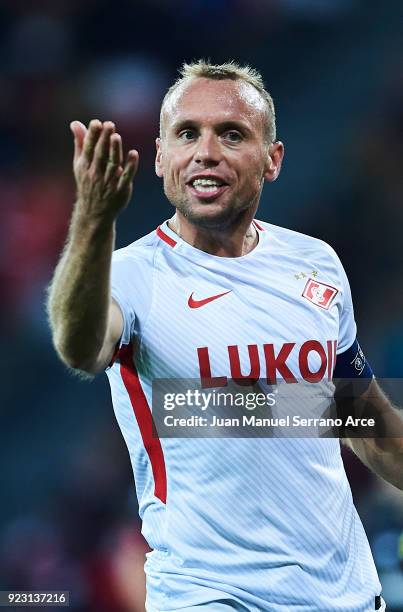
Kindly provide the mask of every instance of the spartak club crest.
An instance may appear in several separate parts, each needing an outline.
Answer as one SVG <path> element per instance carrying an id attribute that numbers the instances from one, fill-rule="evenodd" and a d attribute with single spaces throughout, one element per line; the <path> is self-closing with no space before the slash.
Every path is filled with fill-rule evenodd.
<path id="1" fill-rule="evenodd" d="M 310 278 L 307 282 L 303 291 L 302 296 L 310 301 L 314 304 L 326 310 L 328 310 L 339 290 L 334 287 L 329 285 Z"/>

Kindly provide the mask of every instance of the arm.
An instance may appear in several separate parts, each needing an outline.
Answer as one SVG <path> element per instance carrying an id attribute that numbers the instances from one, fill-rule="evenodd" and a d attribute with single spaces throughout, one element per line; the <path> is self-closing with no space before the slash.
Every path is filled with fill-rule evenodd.
<path id="1" fill-rule="evenodd" d="M 123 317 L 119 307 L 111 298 L 110 287 L 110 277 L 111 259 L 114 245 L 116 217 L 127 204 L 132 192 L 132 181 L 137 170 L 138 156 L 136 151 L 130 151 L 124 168 L 123 163 L 122 141 L 111 122 L 91 121 L 88 130 L 80 122 L 73 122 L 71 126 L 74 135 L 75 147 L 73 164 L 77 190 L 77 198 L 72 217 L 67 243 L 56 269 L 49 289 L 48 310 L 54 345 L 60 357 L 68 366 L 94 374 L 104 369 L 109 363 L 123 330 Z"/>
<path id="2" fill-rule="evenodd" d="M 359 398 L 350 401 L 347 410 L 352 416 L 373 418 L 375 422 L 374 437 L 349 437 L 343 440 L 355 453 L 361 461 L 381 477 L 403 491 L 403 414 L 394 408 L 374 378 L 368 387 Z"/>

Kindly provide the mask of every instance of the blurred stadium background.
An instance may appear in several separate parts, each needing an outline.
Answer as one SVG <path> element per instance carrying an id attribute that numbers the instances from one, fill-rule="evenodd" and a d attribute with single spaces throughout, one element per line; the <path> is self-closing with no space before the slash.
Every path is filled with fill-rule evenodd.
<path id="1" fill-rule="evenodd" d="M 276 103 L 279 137 L 286 143 L 286 159 L 279 182 L 265 190 L 258 218 L 321 237 L 331 243 L 341 256 L 351 282 L 361 343 L 379 377 L 403 376 L 403 258 L 402 254 L 403 188 L 403 2 L 395 0 L 205 0 L 2 0 L 0 7 L 0 275 L 2 291 L 0 329 L 2 350 L 1 427 L 0 589 L 69 589 L 72 611 L 140 612 L 144 610 L 143 560 L 146 546 L 142 540 L 127 452 L 113 416 L 106 376 L 89 383 L 81 382 L 66 372 L 52 349 L 44 308 L 45 290 L 64 240 L 74 195 L 71 171 L 72 140 L 68 127 L 70 120 L 114 119 L 126 145 L 140 150 L 140 166 L 133 201 L 118 223 L 118 247 L 150 231 L 172 213 L 153 170 L 154 140 L 157 132 L 159 103 L 182 61 L 206 56 L 219 63 L 231 58 L 260 68 Z M 367 530 L 390 612 L 403 611 L 403 494 L 371 475 L 351 454 L 344 456 L 357 507 Z"/>

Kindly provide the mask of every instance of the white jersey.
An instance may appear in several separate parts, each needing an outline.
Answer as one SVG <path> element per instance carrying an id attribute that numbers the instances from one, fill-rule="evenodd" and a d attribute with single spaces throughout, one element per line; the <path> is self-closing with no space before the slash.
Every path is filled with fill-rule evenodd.
<path id="1" fill-rule="evenodd" d="M 166 222 L 157 230 L 113 254 L 112 295 L 121 307 L 125 325 L 116 362 L 107 370 L 115 413 L 128 447 L 134 473 L 143 533 L 153 551 L 147 555 L 147 609 L 153 612 L 173 611 L 221 600 L 231 601 L 234 609 L 266 612 L 303 612 L 318 611 L 362 612 L 374 609 L 374 598 L 382 591 L 365 533 L 353 503 L 351 492 L 343 466 L 338 439 L 288 438 L 160 438 L 153 436 L 152 383 L 154 379 L 201 379 L 219 387 L 226 379 L 252 375 L 258 378 L 308 380 L 331 379 L 336 357 L 350 347 L 357 335 L 347 277 L 334 251 L 323 241 L 260 221 L 255 223 L 260 238 L 256 248 L 243 257 L 232 258 L 213 256 L 189 245 L 169 229 Z"/>

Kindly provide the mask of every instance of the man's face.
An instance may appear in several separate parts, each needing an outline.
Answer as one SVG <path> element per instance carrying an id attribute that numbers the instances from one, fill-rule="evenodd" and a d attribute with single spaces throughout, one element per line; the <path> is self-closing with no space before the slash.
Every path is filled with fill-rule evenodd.
<path id="1" fill-rule="evenodd" d="M 171 203 L 194 224 L 207 227 L 222 227 L 229 226 L 238 219 L 243 211 L 252 208 L 254 212 L 258 204 L 264 180 L 274 180 L 279 172 L 283 155 L 282 143 L 268 144 L 264 139 L 265 112 L 265 102 L 254 87 L 241 81 L 196 78 L 178 89 L 168 100 L 163 113 L 163 137 L 157 140 L 156 172 L 158 176 L 163 177 L 165 194 Z"/>

